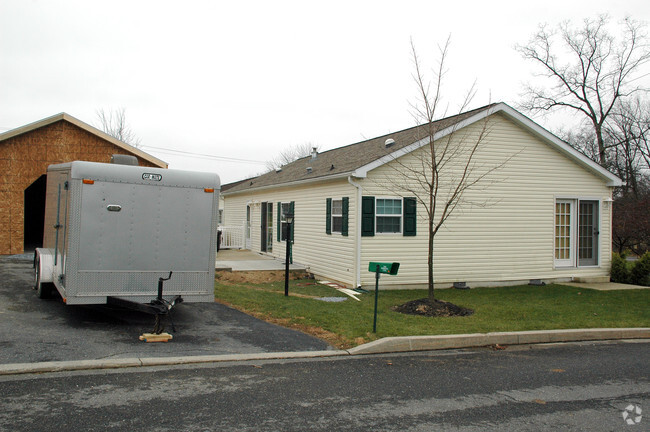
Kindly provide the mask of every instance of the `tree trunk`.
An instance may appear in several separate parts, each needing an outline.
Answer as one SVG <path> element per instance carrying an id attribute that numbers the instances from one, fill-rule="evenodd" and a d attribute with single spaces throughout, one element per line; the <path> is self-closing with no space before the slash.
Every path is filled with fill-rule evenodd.
<path id="1" fill-rule="evenodd" d="M 435 299 L 434 287 L 433 258 L 434 237 L 433 228 L 433 220 L 430 219 L 429 222 L 428 253 L 428 297 L 431 302 Z"/>
<path id="2" fill-rule="evenodd" d="M 594 122 L 598 148 L 599 154 L 599 164 L 603 167 L 607 168 L 607 159 L 605 146 L 602 134 L 602 127 L 599 123 Z"/>

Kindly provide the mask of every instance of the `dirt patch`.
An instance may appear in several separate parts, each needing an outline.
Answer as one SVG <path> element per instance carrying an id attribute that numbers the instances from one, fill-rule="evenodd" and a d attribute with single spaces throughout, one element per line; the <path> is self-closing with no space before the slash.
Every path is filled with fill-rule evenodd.
<path id="1" fill-rule="evenodd" d="M 233 284 L 246 283 L 259 284 L 263 283 L 285 281 L 285 272 L 279 270 L 277 271 L 239 271 L 235 272 L 225 271 L 219 271 L 215 272 L 215 279 L 221 283 L 229 283 Z M 304 272 L 300 272 L 290 271 L 289 276 L 291 280 L 304 279 L 308 278 L 308 274 Z"/>
<path id="2" fill-rule="evenodd" d="M 422 298 L 424 299 L 413 300 L 398 306 L 393 306 L 392 310 L 400 313 L 433 317 L 469 316 L 475 312 L 471 309 L 466 308 L 444 301 L 435 299 L 431 301 L 427 298 Z"/>

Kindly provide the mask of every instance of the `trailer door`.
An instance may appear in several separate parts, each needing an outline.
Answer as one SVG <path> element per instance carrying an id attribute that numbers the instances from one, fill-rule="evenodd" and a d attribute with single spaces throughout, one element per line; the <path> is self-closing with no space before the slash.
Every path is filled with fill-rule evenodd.
<path id="1" fill-rule="evenodd" d="M 80 253 L 80 270 L 94 271 L 204 271 L 215 257 L 210 257 L 212 216 L 215 194 L 194 188 L 94 181 L 94 184 L 84 184 L 82 191 L 82 207 Z"/>

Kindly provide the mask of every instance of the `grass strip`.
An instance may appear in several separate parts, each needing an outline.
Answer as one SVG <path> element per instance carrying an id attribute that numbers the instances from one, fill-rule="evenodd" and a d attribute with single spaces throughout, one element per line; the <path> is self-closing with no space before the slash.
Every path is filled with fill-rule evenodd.
<path id="1" fill-rule="evenodd" d="M 374 305 L 374 293 L 359 295 L 360 303 L 352 299 L 336 303 L 320 301 L 320 297 L 347 297 L 343 294 L 326 286 L 302 280 L 290 281 L 290 297 L 284 297 L 284 283 L 243 284 L 217 283 L 215 289 L 217 301 L 267 321 L 297 329 L 316 336 L 341 349 L 353 347 L 379 338 L 393 336 L 457 334 L 554 329 L 591 328 L 650 327 L 650 290 L 632 290 L 600 291 L 553 284 L 545 286 L 519 286 L 462 290 L 449 289 L 436 291 L 437 298 L 475 310 L 474 314 L 467 317 L 425 317 L 402 314 L 392 311 L 391 307 L 416 299 L 426 297 L 426 290 L 382 290 L 379 294 L 377 334 L 372 333 Z"/>

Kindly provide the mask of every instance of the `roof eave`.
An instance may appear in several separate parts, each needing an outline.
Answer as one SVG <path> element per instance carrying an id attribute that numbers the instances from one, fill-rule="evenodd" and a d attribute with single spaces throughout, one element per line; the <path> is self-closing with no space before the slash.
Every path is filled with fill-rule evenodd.
<path id="1" fill-rule="evenodd" d="M 613 174 L 553 134 L 538 124 L 506 104 L 501 102 L 502 107 L 499 107 L 499 111 L 505 113 L 512 119 L 525 127 L 538 137 L 554 146 L 558 150 L 575 161 L 580 165 L 606 180 L 606 185 L 612 187 L 624 186 L 624 182 L 617 176 Z"/>
<path id="2" fill-rule="evenodd" d="M 550 144 L 585 168 L 606 180 L 606 185 L 612 187 L 622 186 L 624 182 L 618 177 L 605 169 L 530 119 L 504 103 L 499 103 L 494 106 L 486 109 L 445 129 L 439 131 L 433 136 L 435 141 L 485 118 L 490 115 L 501 112 L 546 142 Z M 354 170 L 353 176 L 362 178 L 367 176 L 368 172 L 420 148 L 429 142 L 429 138 L 424 138 Z"/>
<path id="3" fill-rule="evenodd" d="M 310 184 L 316 182 L 337 180 L 342 178 L 346 178 L 352 175 L 352 176 L 356 177 L 352 171 L 347 171 L 349 172 L 340 173 L 312 178 L 282 183 L 277 183 L 269 185 L 248 188 L 241 190 L 229 190 L 221 193 L 222 196 L 234 195 L 239 194 L 281 188 L 298 186 L 306 184 Z"/>

